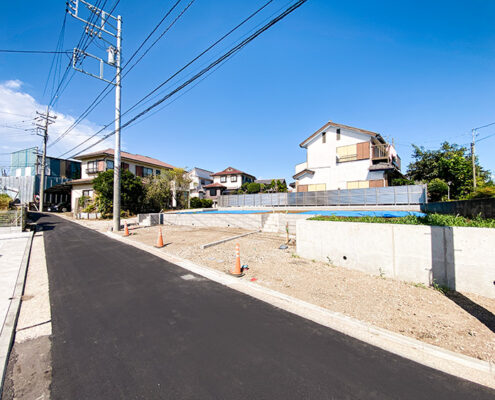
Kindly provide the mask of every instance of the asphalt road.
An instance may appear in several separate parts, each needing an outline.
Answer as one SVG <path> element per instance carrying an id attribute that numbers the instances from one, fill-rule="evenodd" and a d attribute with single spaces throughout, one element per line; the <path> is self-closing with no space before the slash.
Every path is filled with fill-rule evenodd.
<path id="1" fill-rule="evenodd" d="M 39 220 L 45 231 L 45 244 L 49 276 L 53 334 L 52 341 L 53 379 L 51 388 L 53 399 L 285 399 L 495 399 L 494 391 L 417 364 L 304 319 L 205 279 L 185 280 L 180 276 L 191 273 L 152 255 L 55 216 L 43 216 Z"/>

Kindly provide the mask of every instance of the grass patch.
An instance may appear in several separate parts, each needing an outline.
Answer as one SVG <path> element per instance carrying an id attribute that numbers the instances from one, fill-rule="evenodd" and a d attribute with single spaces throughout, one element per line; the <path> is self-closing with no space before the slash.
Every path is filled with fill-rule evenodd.
<path id="1" fill-rule="evenodd" d="M 436 214 L 427 214 L 426 216 L 422 217 L 411 215 L 405 217 L 395 218 L 373 217 L 374 216 L 354 217 L 328 216 L 316 216 L 308 219 L 310 220 L 327 221 L 353 222 L 376 223 L 401 224 L 416 225 L 444 226 L 469 227 L 495 228 L 495 219 L 484 219 L 479 216 L 475 218 L 471 219 L 456 215 Z"/>

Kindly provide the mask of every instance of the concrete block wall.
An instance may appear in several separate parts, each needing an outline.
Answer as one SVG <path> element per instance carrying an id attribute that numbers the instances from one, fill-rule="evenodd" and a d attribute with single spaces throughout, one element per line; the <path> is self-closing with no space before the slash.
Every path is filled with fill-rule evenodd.
<path id="1" fill-rule="evenodd" d="M 430 285 L 434 282 L 458 291 L 474 293 L 495 299 L 495 229 L 481 228 L 437 227 L 410 225 L 380 224 L 299 220 L 296 224 L 296 236 L 297 254 L 305 258 L 329 262 L 335 265 L 396 279 Z"/>

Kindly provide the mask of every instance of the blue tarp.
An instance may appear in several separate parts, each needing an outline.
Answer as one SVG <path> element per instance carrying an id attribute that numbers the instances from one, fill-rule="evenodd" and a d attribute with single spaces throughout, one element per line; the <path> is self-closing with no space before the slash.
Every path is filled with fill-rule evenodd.
<path id="1" fill-rule="evenodd" d="M 369 216 L 373 217 L 396 218 L 405 217 L 410 215 L 414 215 L 420 217 L 426 216 L 426 214 L 420 212 L 404 211 L 345 211 L 337 210 L 333 211 L 327 210 L 315 210 L 311 211 L 306 211 L 300 214 L 305 214 L 327 216 L 355 217 L 362 217 Z"/>
<path id="2" fill-rule="evenodd" d="M 397 218 L 413 215 L 420 217 L 427 215 L 421 212 L 403 211 L 349 211 L 337 210 L 333 211 L 329 210 L 313 210 L 311 211 L 304 211 L 296 214 L 312 215 L 331 216 L 354 217 L 361 217 L 370 216 L 374 217 Z M 176 212 L 179 214 L 209 214 L 207 213 L 216 214 L 246 214 L 265 213 L 269 213 L 273 211 L 261 210 L 214 210 L 208 211 L 188 211 Z"/>

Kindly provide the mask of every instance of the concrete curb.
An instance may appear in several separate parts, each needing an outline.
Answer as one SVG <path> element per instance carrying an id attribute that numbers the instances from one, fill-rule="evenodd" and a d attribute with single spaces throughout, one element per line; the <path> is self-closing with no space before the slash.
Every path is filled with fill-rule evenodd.
<path id="1" fill-rule="evenodd" d="M 207 248 L 220 244 L 233 240 L 246 236 L 261 232 L 261 230 L 257 230 L 255 231 L 254 231 L 242 234 L 227 238 L 212 242 L 202 245 L 200 245 L 200 248 L 203 249 Z"/>
<path id="2" fill-rule="evenodd" d="M 490 387 L 495 389 L 495 364 L 480 360 L 460 354 L 402 335 L 372 325 L 356 319 L 315 305 L 258 285 L 258 284 L 232 277 L 219 271 L 195 264 L 192 262 L 164 252 L 151 246 L 125 238 L 112 232 L 105 232 L 107 236 L 153 254 L 165 260 L 197 274 L 292 313 L 382 349 L 440 371 Z"/>
<path id="3" fill-rule="evenodd" d="M 23 257 L 17 278 L 13 295 L 1 333 L 0 338 L 0 398 L 2 394 L 4 382 L 9 356 L 13 345 L 14 335 L 20 308 L 21 299 L 24 289 L 33 238 L 35 232 L 32 231 L 25 248 Z"/>

